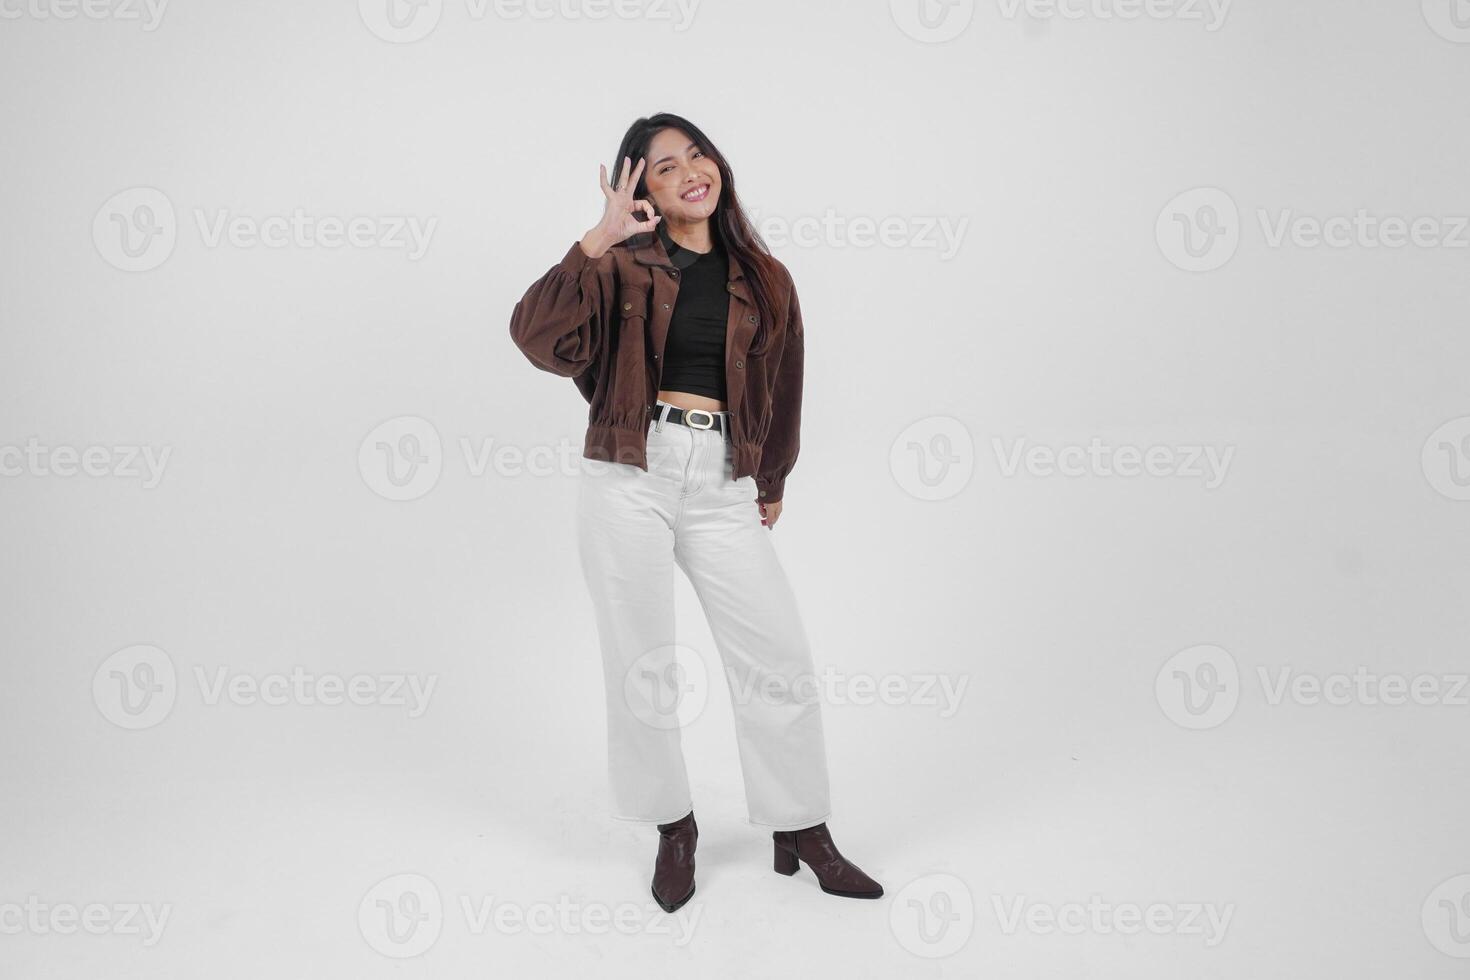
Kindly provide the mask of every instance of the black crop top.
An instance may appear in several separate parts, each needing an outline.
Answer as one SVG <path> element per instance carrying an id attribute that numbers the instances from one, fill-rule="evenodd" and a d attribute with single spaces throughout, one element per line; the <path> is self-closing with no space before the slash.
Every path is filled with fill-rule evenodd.
<path id="1" fill-rule="evenodd" d="M 712 235 L 714 248 L 708 253 L 700 253 L 679 247 L 661 222 L 657 230 L 671 261 L 681 272 L 679 289 L 666 341 L 659 387 L 664 390 L 688 392 L 727 402 L 725 354 L 729 302 L 728 283 L 728 260 L 716 229 Z"/>

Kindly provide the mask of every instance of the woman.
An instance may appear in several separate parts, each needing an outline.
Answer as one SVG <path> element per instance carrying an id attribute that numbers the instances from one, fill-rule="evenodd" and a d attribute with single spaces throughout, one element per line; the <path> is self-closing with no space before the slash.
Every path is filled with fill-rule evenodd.
<path id="1" fill-rule="evenodd" d="M 782 514 L 785 481 L 798 455 L 804 332 L 791 275 L 756 236 L 738 200 L 728 162 L 698 126 L 666 112 L 634 122 L 622 140 L 617 186 L 599 168 L 606 213 L 524 296 L 511 315 L 510 336 L 536 367 L 572 379 L 591 407 L 581 469 L 578 493 L 579 554 L 595 612 L 604 664 L 611 790 L 615 817 L 657 825 L 660 837 L 651 890 L 660 907 L 673 912 L 693 895 L 697 831 L 676 719 L 668 711 L 683 685 L 674 657 L 674 567 L 682 568 L 698 595 L 729 678 L 750 822 L 773 833 L 776 872 L 791 875 L 805 861 L 827 894 L 877 899 L 883 888 L 838 852 L 824 823 L 831 813 L 820 707 L 812 692 L 812 659 L 793 595 L 765 529 L 773 529 Z"/>

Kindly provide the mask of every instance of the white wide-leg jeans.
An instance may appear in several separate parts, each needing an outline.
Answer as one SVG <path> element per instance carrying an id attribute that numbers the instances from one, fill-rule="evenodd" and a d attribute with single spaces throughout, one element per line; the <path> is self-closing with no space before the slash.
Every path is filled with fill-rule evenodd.
<path id="1" fill-rule="evenodd" d="M 750 823 L 771 830 L 798 830 L 823 822 L 831 815 L 824 736 L 810 647 L 794 596 L 757 509 L 754 477 L 733 478 L 731 451 L 718 426 L 704 431 L 663 419 L 666 403 L 657 401 L 658 409 L 647 425 L 647 472 L 631 464 L 582 459 L 578 491 L 578 537 L 581 563 L 594 608 L 604 666 L 610 789 L 614 817 L 653 823 L 673 822 L 693 809 L 680 735 L 689 705 L 708 692 L 712 673 L 688 669 L 691 651 L 676 652 L 674 605 L 675 565 L 689 578 L 707 618 L 730 692 Z"/>

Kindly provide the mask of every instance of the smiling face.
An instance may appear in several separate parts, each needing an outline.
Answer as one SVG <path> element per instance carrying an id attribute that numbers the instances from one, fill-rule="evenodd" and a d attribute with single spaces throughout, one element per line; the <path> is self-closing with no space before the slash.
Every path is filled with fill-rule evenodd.
<path id="1" fill-rule="evenodd" d="M 714 215 L 721 188 L 721 180 L 717 164 L 680 129 L 666 128 L 655 135 L 650 143 L 644 177 L 649 196 L 667 223 L 695 224 Z"/>

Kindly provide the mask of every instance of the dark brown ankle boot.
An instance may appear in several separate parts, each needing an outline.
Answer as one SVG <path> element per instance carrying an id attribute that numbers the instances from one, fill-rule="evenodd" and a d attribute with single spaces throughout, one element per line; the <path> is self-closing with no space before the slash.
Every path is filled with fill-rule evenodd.
<path id="1" fill-rule="evenodd" d="M 813 827 L 795 831 L 778 831 L 773 833 L 774 849 L 774 870 L 784 875 L 792 875 L 799 869 L 799 862 L 805 862 L 816 877 L 822 890 L 829 894 L 845 897 L 871 899 L 879 898 L 884 893 L 881 885 L 844 857 L 837 849 L 824 822 Z"/>
<path id="2" fill-rule="evenodd" d="M 658 825 L 660 840 L 652 883 L 652 895 L 665 912 L 673 912 L 684 905 L 694 893 L 695 850 L 698 833 L 692 810 L 687 816 L 671 823 Z"/>

